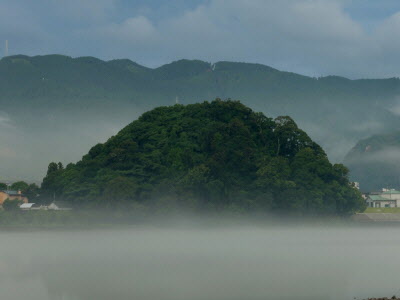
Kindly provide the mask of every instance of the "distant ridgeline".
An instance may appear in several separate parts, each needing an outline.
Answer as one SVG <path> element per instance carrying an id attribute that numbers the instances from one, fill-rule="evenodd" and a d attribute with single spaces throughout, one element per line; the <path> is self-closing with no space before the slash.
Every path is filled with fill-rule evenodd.
<path id="1" fill-rule="evenodd" d="M 352 80 L 338 76 L 310 77 L 282 71 L 261 64 L 220 61 L 213 64 L 198 60 L 180 60 L 155 68 L 147 68 L 127 59 L 105 61 L 92 57 L 73 58 L 61 55 L 28 56 L 18 55 L 0 59 L 0 125 L 9 126 L 2 133 L 3 140 L 7 140 L 7 145 L 0 145 L 0 153 L 10 153 L 2 162 L 2 176 L 36 181 L 43 176 L 43 165 L 47 164 L 47 157 L 65 162 L 78 160 L 81 154 L 92 145 L 107 138 L 142 113 L 155 107 L 173 104 L 177 99 L 179 104 L 189 104 L 211 99 L 243 99 L 244 104 L 269 116 L 289 115 L 316 141 L 322 146 L 332 161 L 339 162 L 356 142 L 362 138 L 400 128 L 400 120 L 397 110 L 400 82 L 399 78 Z M 32 158 L 27 165 L 21 157 Z"/>
<path id="2" fill-rule="evenodd" d="M 157 210 L 179 208 L 192 210 L 272 211 L 307 213 L 348 214 L 364 208 L 364 202 L 359 192 L 351 186 L 347 177 L 348 170 L 341 164 L 332 165 L 321 147 L 310 139 L 304 131 L 300 130 L 290 116 L 279 117 L 274 120 L 256 112 L 237 101 L 223 101 L 218 100 L 196 104 L 159 107 L 145 113 L 103 144 L 96 145 L 77 164 L 69 164 L 64 168 L 54 163 L 50 164 L 42 185 L 42 195 L 72 202 L 74 206 L 107 208 L 122 207 L 127 209 L 141 207 L 153 208 Z"/>
<path id="3" fill-rule="evenodd" d="M 350 173 L 352 180 L 360 182 L 360 188 L 364 191 L 379 191 L 383 188 L 400 188 L 400 130 L 389 134 L 385 134 L 375 135 L 359 141 L 347 155 L 345 159 L 345 164 L 351 168 L 351 173 Z"/>

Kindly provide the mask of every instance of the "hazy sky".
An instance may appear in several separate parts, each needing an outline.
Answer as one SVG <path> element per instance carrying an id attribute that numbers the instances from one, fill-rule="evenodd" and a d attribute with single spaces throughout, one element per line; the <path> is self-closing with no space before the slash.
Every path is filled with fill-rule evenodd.
<path id="1" fill-rule="evenodd" d="M 195 58 L 213 62 L 221 60 L 257 62 L 285 70 L 316 76 L 334 74 L 350 77 L 385 77 L 400 76 L 400 1 L 396 0 L 199 0 L 6 0 L 0 0 L 0 49 L 4 54 L 4 40 L 9 39 L 9 54 L 26 54 L 31 55 L 57 53 L 73 56 L 96 56 L 104 59 L 129 58 L 142 64 L 153 67 L 182 58 Z"/>

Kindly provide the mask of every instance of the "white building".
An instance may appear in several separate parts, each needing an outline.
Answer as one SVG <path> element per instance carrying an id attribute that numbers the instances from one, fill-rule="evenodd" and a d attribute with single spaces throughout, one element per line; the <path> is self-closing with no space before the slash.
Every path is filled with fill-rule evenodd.
<path id="1" fill-rule="evenodd" d="M 383 208 L 384 207 L 400 207 L 400 191 L 399 191 L 392 189 L 383 189 L 382 192 L 377 192 L 371 193 L 368 195 L 366 200 L 369 207 Z"/>

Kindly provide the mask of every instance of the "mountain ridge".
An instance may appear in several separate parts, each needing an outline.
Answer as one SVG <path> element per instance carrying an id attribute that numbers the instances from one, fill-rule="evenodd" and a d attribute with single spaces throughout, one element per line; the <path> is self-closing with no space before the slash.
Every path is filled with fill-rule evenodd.
<path id="1" fill-rule="evenodd" d="M 245 99 L 243 104 L 272 116 L 289 115 L 319 143 L 323 146 L 333 161 L 341 161 L 350 148 L 360 139 L 375 134 L 400 128 L 399 116 L 390 110 L 397 107 L 400 90 L 400 82 L 398 78 L 380 79 L 348 79 L 336 76 L 321 77 L 317 78 L 279 70 L 262 64 L 224 61 L 213 63 L 196 60 L 180 60 L 155 68 L 149 68 L 127 59 L 115 59 L 107 61 L 92 57 L 72 57 L 61 55 L 24 56 L 18 55 L 6 57 L 0 60 L 0 112 L 6 121 L 0 123 L 0 138 L 10 141 L 9 146 L 0 146 L 0 157 L 5 163 L 6 174 L 17 173 L 15 165 L 21 166 L 20 158 L 47 155 L 55 159 L 58 151 L 65 158 L 64 162 L 76 161 L 80 153 L 94 143 L 103 141 L 110 134 L 115 133 L 133 118 L 154 107 L 177 103 L 188 104 L 217 98 L 226 99 Z M 23 174 L 44 172 L 42 165 L 40 171 L 21 171 L 18 177 L 29 176 Z M 28 164 L 24 163 L 21 170 Z"/>
<path id="2" fill-rule="evenodd" d="M 29 56 L 24 54 L 17 54 L 0 58 L 0 63 L 4 61 L 19 59 L 25 59 L 32 61 L 38 62 L 45 59 L 57 59 L 65 61 L 70 61 L 90 63 L 101 63 L 119 65 L 115 62 L 126 62 L 127 64 L 131 64 L 143 69 L 152 70 L 162 69 L 168 66 L 173 66 L 181 64 L 183 62 L 189 62 L 195 64 L 201 63 L 210 67 L 220 65 L 243 66 L 252 67 L 256 70 L 268 70 L 272 72 L 278 72 L 286 74 L 290 74 L 316 80 L 326 80 L 337 79 L 347 81 L 384 81 L 392 79 L 395 80 L 400 81 L 399 77 L 375 78 L 357 78 L 353 79 L 338 75 L 314 76 L 310 76 L 294 72 L 281 70 L 261 63 L 251 63 L 239 61 L 231 61 L 223 60 L 212 63 L 197 59 L 186 59 L 186 58 L 175 60 L 169 63 L 164 64 L 157 67 L 148 67 L 126 58 L 116 58 L 108 60 L 104 60 L 93 56 L 80 56 L 74 57 L 61 54 L 50 54 Z M 57 62 L 57 60 L 52 60 L 52 63 Z"/>

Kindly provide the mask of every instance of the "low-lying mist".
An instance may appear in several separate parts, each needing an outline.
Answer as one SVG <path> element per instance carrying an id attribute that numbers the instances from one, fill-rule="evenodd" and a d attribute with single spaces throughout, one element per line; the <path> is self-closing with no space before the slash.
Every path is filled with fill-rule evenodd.
<path id="1" fill-rule="evenodd" d="M 156 299 L 160 300 L 235 299 L 343 299 L 362 298 L 376 296 L 390 296 L 399 292 L 400 286 L 399 272 L 400 268 L 400 228 L 366 227 L 331 227 L 251 225 L 209 227 L 203 226 L 134 227 L 119 229 L 76 231 L 38 231 L 26 232 L 16 231 L 0 232 L 0 279 L 1 299 L 62 300 Z"/>

